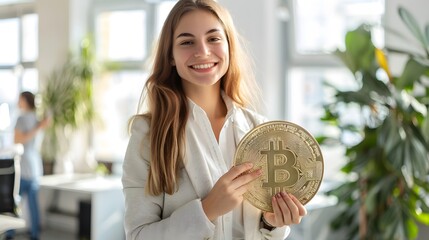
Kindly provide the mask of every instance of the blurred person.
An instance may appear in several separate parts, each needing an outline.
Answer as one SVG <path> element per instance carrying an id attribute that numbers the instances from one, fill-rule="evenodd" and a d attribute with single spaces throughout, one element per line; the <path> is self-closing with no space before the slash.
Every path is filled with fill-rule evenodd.
<path id="1" fill-rule="evenodd" d="M 41 157 L 36 145 L 36 137 L 39 132 L 47 127 L 51 119 L 46 118 L 41 121 L 39 121 L 36 115 L 35 96 L 33 93 L 26 91 L 20 94 L 18 102 L 18 106 L 20 110 L 20 114 L 17 120 L 14 132 L 14 142 L 17 144 L 22 144 L 24 149 L 21 159 L 20 166 L 21 164 L 20 196 L 26 195 L 28 200 L 28 206 L 31 224 L 29 228 L 30 232 L 30 239 L 33 240 L 40 239 L 40 222 L 38 198 L 39 183 L 39 179 L 43 174 L 43 166 Z M 6 232 L 6 239 L 13 239 L 15 234 L 14 230 Z"/>

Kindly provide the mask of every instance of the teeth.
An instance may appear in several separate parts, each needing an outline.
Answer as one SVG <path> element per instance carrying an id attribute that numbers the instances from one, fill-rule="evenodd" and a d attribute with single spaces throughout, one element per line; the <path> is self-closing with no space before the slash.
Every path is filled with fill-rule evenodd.
<path id="1" fill-rule="evenodd" d="M 193 65 L 192 68 L 197 69 L 206 69 L 210 68 L 214 66 L 214 63 L 211 63 L 207 64 L 203 64 L 197 65 Z"/>

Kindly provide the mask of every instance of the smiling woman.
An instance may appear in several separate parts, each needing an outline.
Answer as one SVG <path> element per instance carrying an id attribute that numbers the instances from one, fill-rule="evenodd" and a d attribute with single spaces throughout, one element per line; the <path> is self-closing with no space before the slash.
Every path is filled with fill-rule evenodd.
<path id="1" fill-rule="evenodd" d="M 265 121 L 264 117 L 249 109 L 252 89 L 247 89 L 254 80 L 251 76 L 245 56 L 229 13 L 214 0 L 180 0 L 173 8 L 165 21 L 158 44 L 152 72 L 147 81 L 144 89 L 143 102 L 149 106 L 147 112 L 135 116 L 131 125 L 131 135 L 123 166 L 123 175 L 122 180 L 126 202 L 125 225 L 127 239 L 183 239 L 284 239 L 289 232 L 289 225 L 298 224 L 306 213 L 306 209 L 295 197 L 281 192 L 272 199 L 273 212 L 263 212 L 243 200 L 243 194 L 247 191 L 248 183 L 259 177 L 262 173 L 261 169 L 248 170 L 254 168 L 252 164 L 233 165 L 232 159 L 241 138 L 252 128 Z"/>

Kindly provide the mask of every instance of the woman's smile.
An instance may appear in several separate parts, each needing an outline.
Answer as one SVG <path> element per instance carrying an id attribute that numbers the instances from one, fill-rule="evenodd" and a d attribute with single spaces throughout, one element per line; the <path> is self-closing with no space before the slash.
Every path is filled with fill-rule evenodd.
<path id="1" fill-rule="evenodd" d="M 190 67 L 196 70 L 205 70 L 213 68 L 216 64 L 214 63 L 207 63 L 203 64 L 199 64 L 193 65 Z"/>

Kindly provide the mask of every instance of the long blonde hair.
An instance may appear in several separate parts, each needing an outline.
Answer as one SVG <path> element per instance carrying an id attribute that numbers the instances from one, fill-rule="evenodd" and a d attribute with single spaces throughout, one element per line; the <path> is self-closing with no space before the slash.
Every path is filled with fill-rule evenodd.
<path id="1" fill-rule="evenodd" d="M 163 26 L 155 53 L 152 72 L 145 85 L 140 106 L 146 104 L 149 110 L 142 115 L 149 119 L 150 129 L 149 133 L 151 148 L 149 174 L 146 189 L 148 194 L 157 195 L 164 193 L 172 194 L 177 190 L 179 175 L 179 170 L 185 165 L 185 133 L 188 111 L 187 98 L 182 88 L 181 79 L 175 67 L 171 65 L 173 40 L 173 34 L 182 16 L 191 11 L 202 10 L 212 13 L 223 26 L 228 41 L 230 64 L 227 71 L 221 80 L 221 89 L 237 104 L 242 107 L 249 106 L 253 90 L 257 89 L 246 54 L 241 45 L 230 15 L 226 10 L 213 0 L 179 0 L 168 15 Z"/>

